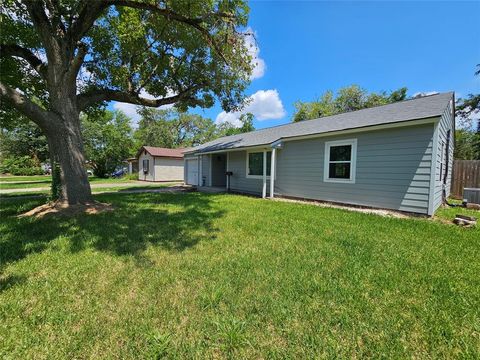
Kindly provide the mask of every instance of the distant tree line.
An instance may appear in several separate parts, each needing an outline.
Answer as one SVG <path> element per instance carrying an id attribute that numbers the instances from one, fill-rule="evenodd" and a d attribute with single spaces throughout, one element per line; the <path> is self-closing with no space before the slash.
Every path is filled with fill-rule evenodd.
<path id="1" fill-rule="evenodd" d="M 171 148 L 184 148 L 198 145 L 221 137 L 255 130 L 253 123 L 253 115 L 249 113 L 240 116 L 241 127 L 237 127 L 229 123 L 216 124 L 210 119 L 194 114 L 179 111 L 174 108 L 164 110 L 149 108 L 140 108 L 139 113 L 141 118 L 136 129 L 132 128 L 132 120 L 121 111 L 96 111 L 89 114 L 81 114 L 81 129 L 87 162 L 86 166 L 90 168 L 97 177 L 107 177 L 119 167 L 123 166 L 125 159 L 134 156 L 139 148 L 143 145 Z M 0 135 L 0 172 L 18 175 L 30 175 L 41 174 L 46 171 L 40 165 L 50 162 L 47 140 L 37 125 L 25 118 L 13 128 L 2 127 Z"/>
<path id="2" fill-rule="evenodd" d="M 354 111 L 404 100 L 407 98 L 407 88 L 404 87 L 388 93 L 387 92 L 371 93 L 357 85 L 352 85 L 339 89 L 336 95 L 330 90 L 325 92 L 316 100 L 308 102 L 298 101 L 294 104 L 295 110 L 292 119 L 293 122 L 308 120 Z"/>
<path id="3" fill-rule="evenodd" d="M 408 99 L 407 94 L 407 88 L 403 87 L 394 91 L 377 93 L 368 91 L 356 85 L 353 85 L 339 89 L 336 94 L 332 91 L 327 91 L 321 95 L 318 99 L 311 101 L 298 101 L 294 104 L 295 110 L 291 121 L 296 122 L 314 119 L 367 108 L 396 102 Z M 480 160 L 480 121 L 475 122 L 472 118 L 476 115 L 480 113 L 480 94 L 470 94 L 464 99 L 458 99 L 456 103 L 456 109 L 457 129 L 455 132 L 455 147 L 454 158 L 468 160 Z M 474 75 L 480 75 L 480 63 L 478 69 Z"/>
<path id="4" fill-rule="evenodd" d="M 468 94 L 466 98 L 457 100 L 455 109 L 457 122 L 457 128 L 455 132 L 455 147 L 454 158 L 466 160 L 480 160 L 480 94 Z M 475 76 L 480 76 L 480 64 L 477 64 L 477 69 L 475 72 Z"/>
<path id="5" fill-rule="evenodd" d="M 252 113 L 242 114 L 239 119 L 241 125 L 237 127 L 228 122 L 217 124 L 210 119 L 198 115 L 180 111 L 174 108 L 166 109 L 139 108 L 140 119 L 136 129 L 132 128 L 132 120 L 120 111 L 97 111 L 81 114 L 81 128 L 88 165 L 97 177 L 108 177 L 117 167 L 121 166 L 126 158 L 134 156 L 142 145 L 171 148 L 183 148 L 195 146 L 221 137 L 243 133 L 255 130 Z M 44 170 L 39 165 L 49 161 L 48 141 L 36 124 L 24 118 L 13 127 L 3 126 L 0 133 L 0 172 L 21 175 L 41 174 Z M 327 91 L 316 100 L 308 102 L 296 101 L 292 121 L 297 122 L 391 103 L 407 99 L 407 88 L 402 88 L 389 92 L 369 92 L 355 84 L 341 89 L 335 94 L 331 91 Z M 480 94 L 470 94 L 464 99 L 458 99 L 456 106 L 456 115 L 459 125 L 455 135 L 455 159 L 480 159 L 480 122 L 476 125 L 471 117 L 480 112 Z"/>

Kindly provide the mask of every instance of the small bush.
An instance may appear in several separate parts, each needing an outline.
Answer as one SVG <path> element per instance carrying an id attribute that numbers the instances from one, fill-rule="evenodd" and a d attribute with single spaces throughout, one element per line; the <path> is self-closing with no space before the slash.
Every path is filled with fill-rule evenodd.
<path id="1" fill-rule="evenodd" d="M 20 157 L 11 157 L 4 159 L 0 167 L 0 173 L 9 173 L 13 175 L 27 175 L 25 176 L 34 175 L 42 175 L 44 172 L 42 168 L 37 164 L 35 160 L 27 156 Z"/>
<path id="2" fill-rule="evenodd" d="M 124 175 L 123 179 L 128 180 L 138 180 L 138 174 L 136 171 L 135 173 L 129 174 Z"/>

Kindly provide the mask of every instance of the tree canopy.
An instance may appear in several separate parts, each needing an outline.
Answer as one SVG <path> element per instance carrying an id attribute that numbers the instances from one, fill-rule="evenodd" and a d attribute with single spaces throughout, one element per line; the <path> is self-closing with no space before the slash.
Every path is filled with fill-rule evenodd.
<path id="1" fill-rule="evenodd" d="M 0 35 L 0 80 L 1 120 L 2 124 L 16 121 L 19 112 L 36 123 L 47 137 L 52 158 L 60 163 L 62 187 L 61 197 L 70 204 L 87 203 L 93 200 L 85 169 L 85 157 L 80 126 L 79 112 L 89 112 L 111 100 L 152 107 L 173 104 L 181 111 L 193 106 L 210 107 L 217 98 L 225 111 L 237 110 L 241 106 L 254 64 L 247 48 L 245 31 L 248 17 L 248 7 L 245 0 L 180 1 L 174 0 L 3 0 L 0 12 L 2 28 Z"/>
<path id="2" fill-rule="evenodd" d="M 219 129 L 219 136 L 227 136 L 239 134 L 254 131 L 255 129 L 253 122 L 254 115 L 251 113 L 242 114 L 238 120 L 243 124 L 239 127 L 237 127 L 228 122 L 218 125 Z"/>
<path id="3" fill-rule="evenodd" d="M 175 109 L 158 109 L 144 108 L 139 111 L 141 118 L 138 125 L 138 128 L 135 133 L 135 137 L 138 146 L 144 145 L 171 148 L 174 148 L 195 146 L 214 139 L 219 136 L 217 127 L 212 121 L 199 115 L 182 112 Z"/>
<path id="4" fill-rule="evenodd" d="M 455 112 L 458 128 L 455 133 L 455 152 L 454 156 L 456 159 L 473 160 L 480 160 L 480 119 L 475 119 L 480 113 L 480 94 L 470 94 L 465 98 L 459 98 L 456 103 Z M 480 64 L 478 64 L 474 76 L 480 76 Z"/>
<path id="5" fill-rule="evenodd" d="M 7 158 L 23 157 L 26 156 L 33 160 L 36 166 L 40 166 L 41 163 L 46 161 L 49 157 L 47 140 L 40 129 L 33 123 L 27 120 L 23 121 L 19 121 L 15 127 L 10 129 L 2 128 L 0 134 L 0 160 Z"/>
<path id="6" fill-rule="evenodd" d="M 335 96 L 333 91 L 327 91 L 321 95 L 318 99 L 310 102 L 298 101 L 294 104 L 295 110 L 292 120 L 294 122 L 313 119 L 362 109 L 386 104 L 398 101 L 405 100 L 407 96 L 407 88 L 403 88 L 390 92 L 370 93 L 357 85 L 351 85 L 340 89 Z"/>
<path id="7" fill-rule="evenodd" d="M 133 156 L 137 150 L 133 138 L 133 131 L 130 125 L 131 120 L 121 111 L 106 111 L 98 116 L 90 116 L 84 115 L 81 117 L 82 125 L 82 131 L 85 147 L 86 158 L 93 170 L 94 175 L 101 177 L 108 177 L 120 165 L 129 157 Z"/>

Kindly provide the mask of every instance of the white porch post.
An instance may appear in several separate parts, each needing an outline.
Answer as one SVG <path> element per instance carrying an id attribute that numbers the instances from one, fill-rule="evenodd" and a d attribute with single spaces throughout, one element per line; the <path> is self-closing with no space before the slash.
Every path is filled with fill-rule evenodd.
<path id="1" fill-rule="evenodd" d="M 226 172 L 229 172 L 229 153 L 227 150 L 226 155 Z M 226 176 L 226 187 L 228 191 L 230 188 L 230 177 L 228 175 L 224 175 Z"/>
<path id="2" fill-rule="evenodd" d="M 275 146 L 272 150 L 271 157 L 271 164 L 270 183 L 270 198 L 273 199 L 274 197 L 274 177 L 275 173 L 276 157 L 276 150 Z"/>
<path id="3" fill-rule="evenodd" d="M 262 194 L 262 198 L 266 198 L 267 179 L 267 173 L 266 175 L 267 165 L 267 153 L 265 149 L 263 152 L 263 183 Z"/>

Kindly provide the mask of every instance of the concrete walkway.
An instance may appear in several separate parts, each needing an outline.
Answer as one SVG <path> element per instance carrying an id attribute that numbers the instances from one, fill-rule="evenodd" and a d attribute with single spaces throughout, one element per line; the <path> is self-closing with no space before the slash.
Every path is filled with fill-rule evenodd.
<path id="1" fill-rule="evenodd" d="M 170 183 L 157 183 L 137 181 L 127 182 L 103 183 L 95 184 L 97 183 L 90 184 L 92 189 L 101 188 L 105 188 L 128 187 L 150 187 L 166 185 Z M 8 194 L 20 192 L 35 192 L 46 191 L 50 190 L 50 186 L 42 186 L 44 187 L 25 188 L 3 189 L 0 190 L 0 194 Z M 171 185 L 176 185 L 179 183 L 171 183 Z"/>
<path id="2" fill-rule="evenodd" d="M 154 188 L 126 189 L 115 191 L 110 190 L 100 191 L 93 193 L 94 196 L 98 194 L 126 194 L 149 193 L 169 193 L 192 192 L 196 189 L 188 185 L 176 185 L 172 186 L 159 188 Z M 0 198 L 1 202 L 2 201 L 14 199 L 30 199 L 41 198 L 46 196 L 49 194 L 40 194 L 32 195 L 24 194 L 21 194 L 9 197 Z"/>

